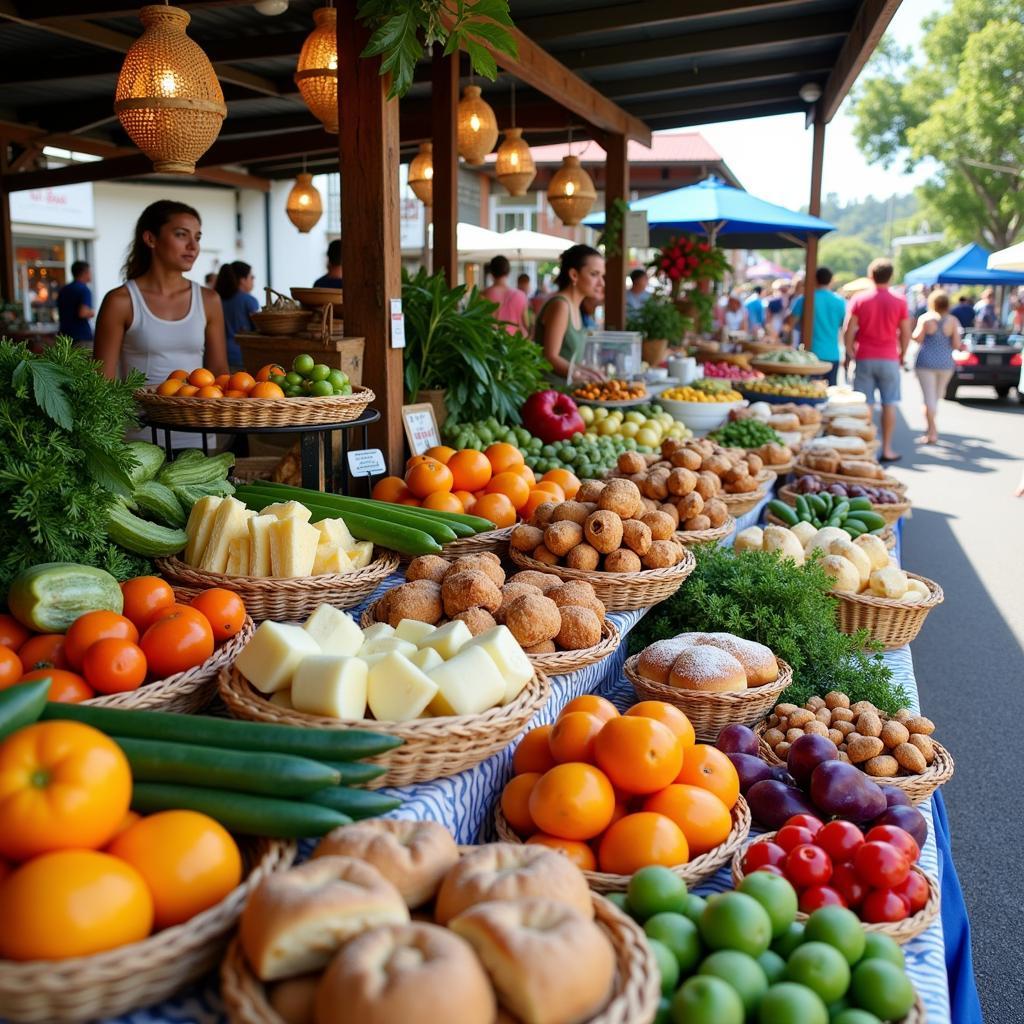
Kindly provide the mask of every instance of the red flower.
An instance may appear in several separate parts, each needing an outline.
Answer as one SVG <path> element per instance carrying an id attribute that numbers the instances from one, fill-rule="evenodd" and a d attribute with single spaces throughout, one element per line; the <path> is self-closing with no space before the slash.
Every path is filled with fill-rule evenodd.
<path id="1" fill-rule="evenodd" d="M 701 243 L 698 247 L 700 251 L 706 253 L 710 251 L 710 246 L 706 243 Z"/>

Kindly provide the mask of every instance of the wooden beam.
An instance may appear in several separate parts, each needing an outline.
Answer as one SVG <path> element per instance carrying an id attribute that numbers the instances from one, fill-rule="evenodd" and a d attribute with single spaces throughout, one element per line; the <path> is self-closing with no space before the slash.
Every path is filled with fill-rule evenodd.
<path id="1" fill-rule="evenodd" d="M 5 192 L 0 192 L 0 297 L 13 303 L 15 294 L 14 281 L 14 256 L 13 237 L 11 224 L 9 195 Z M 6 143 L 0 143 L 0 181 L 8 176 L 7 149 Z"/>
<path id="2" fill-rule="evenodd" d="M 830 75 L 819 104 L 822 119 L 826 124 L 831 121 L 869 58 L 877 46 L 900 4 L 900 0 L 864 0 L 843 45 L 842 49 Z"/>
<path id="3" fill-rule="evenodd" d="M 818 238 L 809 236 L 806 246 L 804 301 L 802 313 L 801 342 L 803 347 L 810 350 L 813 344 L 813 332 L 816 283 Z M 826 124 L 821 118 L 817 117 L 814 122 L 813 130 L 811 176 L 808 212 L 813 216 L 820 216 L 821 208 L 821 194 Z"/>
<path id="4" fill-rule="evenodd" d="M 135 14 L 140 6 L 138 0 L 56 0 L 45 5 L 45 13 L 40 16 L 25 15 L 43 23 L 59 19 L 109 17 L 116 17 Z M 175 0 L 175 6 L 191 11 L 223 7 L 250 5 L 254 0 Z"/>
<path id="5" fill-rule="evenodd" d="M 433 223 L 432 272 L 443 272 L 449 287 L 455 287 L 458 276 L 457 240 L 458 202 L 458 162 L 456 126 L 459 95 L 459 63 L 457 55 L 444 57 L 442 44 L 434 43 L 432 58 L 433 87 L 432 92 L 431 127 L 433 139 L 432 219 Z"/>
<path id="6" fill-rule="evenodd" d="M 653 130 L 672 130 L 699 126 L 705 124 L 717 123 L 723 120 L 720 110 L 709 110 L 702 112 L 695 112 L 684 115 L 651 117 L 647 119 Z M 807 105 L 795 97 L 793 101 L 779 101 L 745 109 L 735 119 L 749 119 L 793 113 L 803 113 Z"/>
<path id="7" fill-rule="evenodd" d="M 710 111 L 726 111 L 739 108 L 752 107 L 793 98 L 799 102 L 798 89 L 793 83 L 781 83 L 717 92 L 713 91 L 697 94 L 682 94 L 678 98 L 674 97 L 635 104 L 634 108 L 642 117 L 676 114 L 683 118 L 689 113 L 702 113 Z"/>
<path id="8" fill-rule="evenodd" d="M 605 142 L 606 158 L 605 214 L 607 224 L 617 201 L 629 202 L 629 178 L 628 141 L 623 135 L 609 134 Z M 626 288 L 625 284 L 627 252 L 621 232 L 617 252 L 606 257 L 605 315 L 606 328 L 610 330 L 621 330 L 625 328 L 626 314 Z"/>

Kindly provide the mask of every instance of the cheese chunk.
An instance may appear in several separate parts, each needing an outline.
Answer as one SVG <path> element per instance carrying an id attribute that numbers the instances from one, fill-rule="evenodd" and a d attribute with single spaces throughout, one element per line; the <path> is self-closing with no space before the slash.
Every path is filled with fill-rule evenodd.
<path id="1" fill-rule="evenodd" d="M 334 543 L 321 541 L 317 547 L 312 571 L 312 575 L 331 574 L 344 574 L 354 571 L 354 567 L 348 555 Z"/>
<path id="2" fill-rule="evenodd" d="M 344 611 L 328 604 L 319 605 L 305 622 L 303 629 L 313 637 L 323 654 L 338 656 L 354 656 L 363 644 L 363 634 L 357 623 Z"/>
<path id="3" fill-rule="evenodd" d="M 294 673 L 291 689 L 291 699 L 295 709 L 306 713 L 343 719 L 364 719 L 366 710 L 368 669 L 365 662 L 356 657 L 322 655 L 305 658 Z"/>
<path id="4" fill-rule="evenodd" d="M 395 629 L 389 623 L 375 623 L 363 630 L 363 638 L 364 642 L 368 642 L 379 637 L 392 636 L 395 634 Z"/>
<path id="5" fill-rule="evenodd" d="M 447 660 L 455 656 L 472 638 L 472 634 L 465 622 L 458 620 L 454 620 L 435 630 L 433 634 L 422 643 L 420 647 L 436 649 L 443 659 Z"/>
<path id="6" fill-rule="evenodd" d="M 322 540 L 334 544 L 340 549 L 347 553 L 355 548 L 356 542 L 350 531 L 342 518 L 328 518 L 321 520 L 314 524 L 322 535 Z"/>
<path id="7" fill-rule="evenodd" d="M 484 649 L 477 647 L 466 647 L 456 655 L 431 671 L 428 677 L 438 686 L 438 692 L 428 707 L 434 715 L 443 716 L 479 714 L 500 703 L 505 695 L 505 682 L 497 666 Z"/>
<path id="8" fill-rule="evenodd" d="M 321 650 L 312 636 L 301 627 L 267 620 L 260 624 L 235 662 L 238 671 L 257 689 L 267 694 L 289 687 L 294 673 L 304 658 L 321 654 Z"/>
<path id="9" fill-rule="evenodd" d="M 291 689 L 283 689 L 274 692 L 269 699 L 269 703 L 285 709 L 292 709 L 291 693 Z"/>
<path id="10" fill-rule="evenodd" d="M 368 705 L 377 721 L 407 721 L 419 717 L 436 695 L 438 688 L 436 683 L 399 652 L 389 652 L 370 666 L 368 676 Z"/>
<path id="11" fill-rule="evenodd" d="M 249 542 L 247 536 L 239 536 L 230 540 L 227 564 L 225 571 L 226 575 L 243 576 L 248 576 L 249 550 Z"/>
<path id="12" fill-rule="evenodd" d="M 199 568 L 210 572 L 224 573 L 227 566 L 230 542 L 238 536 L 247 536 L 248 509 L 242 502 L 232 497 L 226 497 L 217 509 L 207 545 L 199 562 Z"/>
<path id="13" fill-rule="evenodd" d="M 413 619 L 401 619 L 395 631 L 395 637 L 412 643 L 418 647 L 430 636 L 436 631 L 436 627 L 432 624 Z"/>
<path id="14" fill-rule="evenodd" d="M 438 652 L 432 648 L 424 648 L 409 656 L 409 660 L 424 672 L 428 674 L 436 667 L 444 664 L 444 660 Z"/>
<path id="15" fill-rule="evenodd" d="M 269 528 L 276 521 L 275 517 L 260 514 L 248 520 L 247 525 L 249 536 L 249 567 L 251 576 L 259 578 L 271 577 L 272 571 L 270 535 Z"/>
<path id="16" fill-rule="evenodd" d="M 297 517 L 288 517 L 272 523 L 269 528 L 271 552 L 272 576 L 283 578 L 307 577 L 312 571 L 320 535 L 317 530 Z"/>
<path id="17" fill-rule="evenodd" d="M 281 503 L 275 503 L 264 507 L 260 514 L 272 516 L 279 520 L 290 518 L 296 518 L 307 524 L 311 516 L 311 511 L 295 500 Z"/>
<path id="18" fill-rule="evenodd" d="M 373 554 L 373 545 L 371 541 L 361 541 L 355 543 L 353 547 L 347 552 L 352 563 L 354 569 L 359 569 L 364 568 L 369 565 L 372 560 Z"/>
<path id="19" fill-rule="evenodd" d="M 188 539 L 183 560 L 189 565 L 198 566 L 204 554 L 212 531 L 217 510 L 223 502 L 225 498 L 211 495 L 202 498 L 194 504 L 190 512 L 186 528 Z"/>
<path id="20" fill-rule="evenodd" d="M 409 657 L 418 650 L 415 644 L 401 639 L 396 636 L 381 637 L 364 642 L 359 652 L 360 656 L 381 653 L 397 652 Z"/>
<path id="21" fill-rule="evenodd" d="M 507 704 L 514 700 L 534 675 L 534 669 L 528 657 L 509 629 L 502 624 L 480 634 L 469 643 L 466 648 L 480 648 L 488 654 L 497 666 L 505 681 L 505 692 L 501 704 Z"/>

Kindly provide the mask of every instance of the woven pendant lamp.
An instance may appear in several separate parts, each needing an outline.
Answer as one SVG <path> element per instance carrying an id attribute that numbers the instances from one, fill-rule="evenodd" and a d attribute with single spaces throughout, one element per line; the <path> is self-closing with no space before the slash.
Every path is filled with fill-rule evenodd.
<path id="1" fill-rule="evenodd" d="M 149 5 L 141 8 L 139 16 L 145 31 L 128 50 L 117 81 L 114 109 L 123 127 L 136 146 L 152 160 L 154 171 L 193 175 L 196 162 L 210 147 L 218 135 L 227 110 L 219 83 L 211 63 L 199 45 L 187 35 L 186 28 L 191 19 L 186 11 L 166 5 Z"/>
<path id="2" fill-rule="evenodd" d="M 311 174 L 303 172 L 298 174 L 286 201 L 286 213 L 289 219 L 301 233 L 308 233 L 319 220 L 322 215 L 322 201 L 320 193 L 313 184 Z"/>
<path id="3" fill-rule="evenodd" d="M 312 12 L 316 26 L 305 41 L 301 49 L 294 78 L 304 102 L 329 133 L 338 133 L 338 64 L 336 22 L 336 10 L 332 7 L 323 7 Z"/>
<path id="4" fill-rule="evenodd" d="M 592 179 L 581 165 L 578 157 L 571 155 L 565 155 L 560 169 L 554 174 L 548 186 L 547 195 L 548 201 L 561 221 L 567 226 L 575 226 L 588 214 L 596 199 L 596 191 Z"/>
<path id="5" fill-rule="evenodd" d="M 529 145 L 521 137 L 522 129 L 514 127 L 506 130 L 505 139 L 497 151 L 496 170 L 496 177 L 512 196 L 524 196 L 536 176 L 536 169 Z"/>
<path id="6" fill-rule="evenodd" d="M 432 206 L 432 180 L 433 176 L 432 155 L 432 142 L 421 142 L 419 151 L 410 163 L 408 175 L 408 182 L 412 190 L 424 205 Z"/>
<path id="7" fill-rule="evenodd" d="M 494 149 L 498 135 L 496 118 L 493 110 L 487 102 L 482 99 L 479 86 L 471 85 L 465 88 L 457 109 L 457 146 L 459 155 L 472 165 L 481 165 L 486 157 Z"/>

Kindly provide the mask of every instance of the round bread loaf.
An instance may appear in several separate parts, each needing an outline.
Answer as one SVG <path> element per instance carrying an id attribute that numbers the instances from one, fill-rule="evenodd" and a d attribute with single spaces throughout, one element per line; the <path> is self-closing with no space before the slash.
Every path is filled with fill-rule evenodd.
<path id="1" fill-rule="evenodd" d="M 730 654 L 743 666 L 748 687 L 755 687 L 773 682 L 778 678 L 779 670 L 777 659 L 770 648 L 757 642 L 741 638 L 729 633 L 709 633 L 700 642 L 720 649 Z"/>
<path id="2" fill-rule="evenodd" d="M 692 641 L 683 638 L 693 635 L 692 633 L 657 641 L 643 650 L 638 659 L 637 670 L 640 675 L 655 682 L 668 685 L 673 664 L 682 652 L 692 645 Z"/>
<path id="3" fill-rule="evenodd" d="M 682 689 L 710 692 L 728 692 L 745 690 L 747 686 L 746 672 L 737 658 L 718 647 L 702 644 L 689 647 L 680 653 L 673 664 L 667 685 Z"/>
<path id="4" fill-rule="evenodd" d="M 316 992 L 321 976 L 317 974 L 309 974 L 275 983 L 268 989 L 268 1000 L 271 1006 L 286 1024 L 314 1024 L 314 1007 Z"/>

